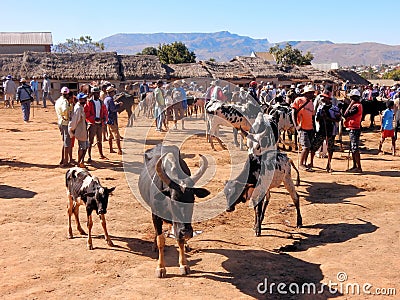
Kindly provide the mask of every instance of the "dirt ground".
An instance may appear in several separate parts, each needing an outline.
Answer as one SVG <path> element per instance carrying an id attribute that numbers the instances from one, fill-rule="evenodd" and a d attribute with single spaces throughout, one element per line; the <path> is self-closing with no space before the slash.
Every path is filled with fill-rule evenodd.
<path id="1" fill-rule="evenodd" d="M 107 216 L 108 228 L 115 247 L 107 247 L 98 218 L 94 218 L 94 251 L 87 250 L 85 236 L 78 235 L 73 222 L 75 239 L 67 239 L 67 220 L 64 176 L 66 171 L 58 166 L 61 144 L 54 107 L 44 109 L 35 107 L 34 116 L 29 124 L 23 124 L 20 108 L 5 110 L 1 104 L 0 113 L 0 298 L 5 299 L 167 299 L 330 299 L 398 299 L 400 292 L 399 196 L 400 156 L 377 155 L 378 131 L 362 132 L 362 161 L 364 173 L 359 175 L 343 172 L 347 167 L 347 153 L 335 152 L 332 166 L 335 171 L 329 175 L 324 170 L 326 159 L 315 158 L 316 172 L 310 173 L 301 171 L 301 186 L 297 188 L 300 197 L 304 228 L 295 229 L 295 212 L 288 194 L 282 187 L 273 191 L 263 226 L 262 237 L 255 237 L 252 229 L 254 213 L 246 204 L 238 205 L 235 212 L 221 214 L 211 219 L 194 224 L 194 229 L 203 232 L 189 241 L 188 258 L 192 273 L 182 277 L 179 272 L 176 242 L 168 237 L 166 250 L 167 278 L 155 279 L 156 253 L 152 251 L 153 231 L 150 214 L 134 197 L 128 184 L 135 181 L 142 167 L 141 148 L 132 147 L 137 140 L 125 137 L 126 159 L 131 167 L 126 176 L 120 156 L 104 151 L 110 160 L 100 161 L 97 149 L 93 151 L 94 163 L 88 168 L 106 187 L 117 186 L 110 199 Z M 184 141 L 181 148 L 192 170 L 198 162 L 197 154 L 202 153 L 214 158 L 214 176 L 206 185 L 214 196 L 223 189 L 224 181 L 230 177 L 230 152 L 235 158 L 247 154 L 236 150 L 213 152 L 202 136 L 191 136 Z M 156 133 L 151 129 L 145 149 L 163 140 L 164 134 Z M 203 121 L 194 119 L 187 122 L 188 131 L 205 128 Z M 316 294 L 301 294 L 303 284 L 314 284 L 317 288 Z M 364 288 L 372 294 L 393 293 L 389 288 L 396 288 L 397 296 L 369 295 L 362 290 L 365 283 L 372 286 Z M 331 281 L 338 289 L 337 294 L 331 294 L 328 285 Z M 138 155 L 134 162 L 128 159 L 131 149 Z M 290 152 L 289 156 L 297 163 L 297 152 Z M 359 285 L 362 291 L 353 290 L 349 283 Z M 127 123 L 124 113 L 119 120 L 122 125 Z M 81 219 L 85 225 L 85 212 L 81 207 Z M 388 153 L 390 146 L 388 141 L 383 147 Z M 144 126 L 142 118 L 134 126 Z M 229 129 L 222 131 L 229 138 Z M 297 285 L 301 292 L 295 294 Z"/>

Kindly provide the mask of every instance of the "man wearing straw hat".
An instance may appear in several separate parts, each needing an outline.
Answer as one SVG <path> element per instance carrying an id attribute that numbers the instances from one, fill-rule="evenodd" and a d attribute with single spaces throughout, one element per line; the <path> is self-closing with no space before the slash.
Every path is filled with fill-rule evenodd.
<path id="1" fill-rule="evenodd" d="M 22 110 L 24 123 L 28 123 L 29 122 L 30 112 L 30 108 L 32 97 L 32 92 L 33 94 L 31 87 L 26 83 L 26 79 L 22 77 L 20 81 L 21 85 L 17 88 L 16 97 L 17 101 L 19 100 L 21 104 L 21 108 Z"/>
<path id="2" fill-rule="evenodd" d="M 312 169 L 306 166 L 308 156 L 314 136 L 313 123 L 314 109 L 313 102 L 315 90 L 312 85 L 306 85 L 302 93 L 303 97 L 297 97 L 292 104 L 292 118 L 299 136 L 299 142 L 302 148 L 300 159 L 300 169 L 307 171 L 312 171 Z"/>

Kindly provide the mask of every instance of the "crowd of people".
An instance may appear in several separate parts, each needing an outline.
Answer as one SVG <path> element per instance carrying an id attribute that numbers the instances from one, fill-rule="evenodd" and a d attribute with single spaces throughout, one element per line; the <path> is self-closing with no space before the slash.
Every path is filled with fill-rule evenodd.
<path id="1" fill-rule="evenodd" d="M 301 147 L 300 166 L 304 171 L 313 171 L 315 153 L 325 141 L 327 148 L 328 159 L 326 167 L 327 172 L 333 171 L 331 164 L 334 148 L 335 137 L 338 133 L 338 125 L 343 117 L 345 127 L 349 130 L 350 142 L 353 164 L 349 171 L 362 172 L 360 153 L 361 120 L 363 108 L 361 101 L 376 100 L 377 96 L 387 100 L 387 109 L 381 114 L 381 139 L 377 150 L 381 151 L 385 140 L 390 137 L 392 144 L 392 154 L 395 155 L 395 144 L 400 126 L 400 112 L 399 108 L 400 86 L 396 85 L 389 87 L 374 85 L 357 87 L 345 82 L 342 89 L 351 101 L 345 110 L 335 96 L 332 85 L 326 84 L 317 85 L 310 83 L 284 86 L 261 82 L 251 81 L 247 88 L 237 86 L 233 88 L 229 85 L 222 87 L 220 80 L 212 80 L 207 90 L 193 82 L 176 81 L 166 86 L 162 79 L 150 87 L 144 79 L 139 88 L 139 97 L 142 102 L 150 92 L 154 98 L 154 115 L 156 123 L 156 131 L 169 131 L 168 121 L 173 120 L 173 129 L 178 130 L 178 121 L 181 121 L 181 128 L 184 129 L 184 117 L 188 107 L 187 99 L 190 92 L 201 92 L 206 100 L 215 99 L 245 104 L 249 96 L 262 106 L 270 106 L 278 103 L 292 107 L 292 120 L 298 133 Z M 73 163 L 72 150 L 75 139 L 79 143 L 77 166 L 85 167 L 84 160 L 87 153 L 87 163 L 92 162 L 92 148 L 95 137 L 100 159 L 106 159 L 103 150 L 103 141 L 108 140 L 110 153 L 114 153 L 113 143 L 115 139 L 118 154 L 122 154 L 121 139 L 118 126 L 118 111 L 121 103 L 115 102 L 116 88 L 108 82 L 98 87 L 94 87 L 87 93 L 80 93 L 76 96 L 66 87 L 62 87 L 60 96 L 55 102 L 51 96 L 51 83 L 49 77 L 44 73 L 41 87 L 43 108 L 47 107 L 46 100 L 54 103 L 63 144 L 60 166 L 69 166 Z M 22 77 L 18 88 L 10 75 L 3 77 L 4 102 L 6 108 L 14 108 L 14 101 L 20 101 L 24 122 L 29 123 L 31 102 L 35 101 L 39 106 L 39 83 L 35 75 L 29 83 Z"/>
<path id="2" fill-rule="evenodd" d="M 108 135 L 109 149 L 110 153 L 115 153 L 113 146 L 114 139 L 118 149 L 117 153 L 122 156 L 121 138 L 118 125 L 118 110 L 121 103 L 114 100 L 116 93 L 115 87 L 110 84 L 105 86 L 103 94 L 104 101 L 100 98 L 101 92 L 100 87 L 92 87 L 90 91 L 90 96 L 82 91 L 75 97 L 66 86 L 61 89 L 61 96 L 55 101 L 55 109 L 58 119 L 58 124 L 62 139 L 62 148 L 60 166 L 65 167 L 73 166 L 72 151 L 74 145 L 74 141 L 78 140 L 78 150 L 77 167 L 85 168 L 85 156 L 88 154 L 87 164 L 92 162 L 92 149 L 96 136 L 96 142 L 101 160 L 107 159 L 103 152 L 103 132 L 107 131 Z"/>

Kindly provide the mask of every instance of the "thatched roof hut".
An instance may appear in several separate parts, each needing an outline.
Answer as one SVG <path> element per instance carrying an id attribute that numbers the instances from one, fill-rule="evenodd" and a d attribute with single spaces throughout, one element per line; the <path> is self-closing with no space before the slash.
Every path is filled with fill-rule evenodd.
<path id="1" fill-rule="evenodd" d="M 194 78 L 205 77 L 207 78 L 212 77 L 211 73 L 200 63 L 184 63 L 182 64 L 171 64 L 167 65 L 167 71 L 169 75 L 169 78 L 173 80 L 179 79 L 190 78 Z"/>
<path id="2" fill-rule="evenodd" d="M 298 68 L 300 72 L 304 74 L 310 81 L 317 83 L 325 82 L 336 83 L 340 82 L 340 80 L 337 76 L 330 74 L 327 72 L 319 70 L 315 68 L 310 65 L 308 65 L 304 66 L 295 67 L 293 68 Z"/>
<path id="3" fill-rule="evenodd" d="M 230 62 L 238 62 L 252 74 L 254 78 L 261 79 L 259 78 L 266 79 L 270 79 L 279 78 L 284 76 L 282 71 L 277 68 L 277 67 L 258 57 L 242 56 L 237 56 Z"/>
<path id="4" fill-rule="evenodd" d="M 135 80 L 146 79 L 151 80 L 162 79 L 166 79 L 168 76 L 166 69 L 166 66 L 162 64 L 157 56 L 151 55 L 119 55 L 119 59 L 121 66 L 121 72 L 123 75 L 123 80 Z"/>
<path id="5" fill-rule="evenodd" d="M 21 76 L 31 77 L 34 75 L 41 75 L 45 73 L 49 75 L 51 79 L 62 80 L 99 80 L 103 79 L 112 80 L 122 80 L 119 71 L 119 64 L 117 54 L 114 52 L 90 53 L 67 54 L 53 53 L 40 53 L 24 52 L 23 63 L 21 67 Z"/>
<path id="6" fill-rule="evenodd" d="M 11 74 L 18 79 L 22 77 L 32 78 L 32 76 L 41 76 L 47 73 L 52 79 L 61 80 L 87 80 L 87 81 L 104 79 L 113 80 L 122 80 L 119 71 L 119 63 L 116 53 L 109 52 L 88 54 L 61 54 L 41 52 L 25 52 L 24 54 L 4 55 L 0 55 L 0 72 L 3 74 Z"/>
<path id="7" fill-rule="evenodd" d="M 353 71 L 347 70 L 342 70 L 339 69 L 335 70 L 330 70 L 329 73 L 337 77 L 342 81 L 344 82 L 348 80 L 349 80 L 349 83 L 355 85 L 369 85 L 370 83 L 369 81 L 362 77 L 360 75 Z"/>
<path id="8" fill-rule="evenodd" d="M 201 61 L 201 65 L 205 67 L 212 77 L 229 81 L 246 81 L 254 79 L 254 77 L 247 68 L 245 68 L 239 61 L 223 62 Z"/>
<path id="9" fill-rule="evenodd" d="M 23 58 L 23 54 L 2 54 L 4 55 L 0 55 L 0 75 L 2 76 L 11 75 L 19 80 L 20 76 L 20 69 L 22 64 Z"/>

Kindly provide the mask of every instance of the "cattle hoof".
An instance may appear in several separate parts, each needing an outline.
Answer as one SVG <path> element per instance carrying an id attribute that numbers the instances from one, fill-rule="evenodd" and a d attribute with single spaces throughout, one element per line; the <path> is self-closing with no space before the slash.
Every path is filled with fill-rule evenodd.
<path id="1" fill-rule="evenodd" d="M 235 211 L 235 207 L 230 207 L 226 209 L 226 212 L 231 212 Z"/>
<path id="2" fill-rule="evenodd" d="M 261 229 L 257 228 L 255 231 L 255 236 L 257 237 L 261 236 Z"/>
<path id="3" fill-rule="evenodd" d="M 73 239 L 73 235 L 72 234 L 68 234 L 68 239 Z"/>
<path id="4" fill-rule="evenodd" d="M 107 240 L 107 242 L 108 246 L 113 247 L 114 247 L 114 245 L 112 241 L 111 240 Z"/>
<path id="5" fill-rule="evenodd" d="M 88 244 L 87 246 L 88 250 L 93 250 L 94 249 L 92 244 Z"/>
<path id="6" fill-rule="evenodd" d="M 165 278 L 166 276 L 166 269 L 164 268 L 157 268 L 156 271 L 156 277 L 159 278 Z"/>
<path id="7" fill-rule="evenodd" d="M 190 267 L 187 265 L 183 266 L 180 266 L 179 270 L 180 269 L 181 276 L 182 275 L 186 275 L 190 274 Z"/>

